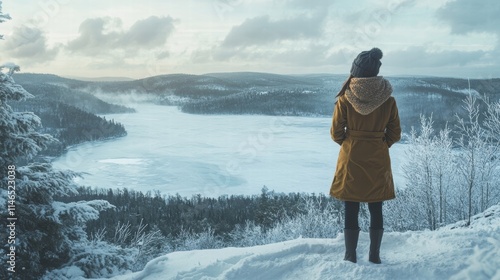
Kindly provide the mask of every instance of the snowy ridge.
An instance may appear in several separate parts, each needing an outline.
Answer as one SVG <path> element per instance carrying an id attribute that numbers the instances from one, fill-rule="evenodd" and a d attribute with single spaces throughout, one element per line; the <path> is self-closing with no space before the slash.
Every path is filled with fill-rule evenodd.
<path id="1" fill-rule="evenodd" d="M 500 203 L 473 217 L 470 227 L 465 227 L 463 222 L 443 227 L 436 231 L 386 232 L 382 243 L 381 254 L 383 263 L 379 265 L 368 263 L 369 237 L 367 232 L 361 232 L 358 247 L 358 263 L 354 264 L 342 260 L 344 251 L 344 242 L 342 233 L 332 239 L 307 239 L 299 238 L 294 240 L 259 246 L 243 248 L 228 248 L 209 250 L 199 250 L 171 253 L 150 261 L 142 271 L 112 278 L 116 280 L 154 280 L 177 279 L 181 280 L 238 279 L 289 279 L 327 280 L 334 279 L 471 279 L 477 280 L 486 279 L 500 280 L 500 275 Z"/>

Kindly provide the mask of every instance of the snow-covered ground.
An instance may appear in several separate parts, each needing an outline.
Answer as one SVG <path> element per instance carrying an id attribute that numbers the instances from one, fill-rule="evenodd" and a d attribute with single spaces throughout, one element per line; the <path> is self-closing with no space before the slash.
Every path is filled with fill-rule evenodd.
<path id="1" fill-rule="evenodd" d="M 365 231 L 361 233 L 358 248 L 358 264 L 342 261 L 344 250 L 343 234 L 331 239 L 299 239 L 267 245 L 244 248 L 229 248 L 209 250 L 200 250 L 171 253 L 150 261 L 142 271 L 112 278 L 116 280 L 165 280 L 176 279 L 180 280 L 223 279 L 246 280 L 244 279 L 273 280 L 284 279 L 288 280 L 375 279 L 443 279 L 500 280 L 500 205 L 499 204 L 474 217 L 469 227 L 464 227 L 462 222 L 447 226 L 435 231 L 400 232 L 386 232 L 383 239 L 381 251 L 382 264 L 376 265 L 368 262 L 369 236 Z"/>

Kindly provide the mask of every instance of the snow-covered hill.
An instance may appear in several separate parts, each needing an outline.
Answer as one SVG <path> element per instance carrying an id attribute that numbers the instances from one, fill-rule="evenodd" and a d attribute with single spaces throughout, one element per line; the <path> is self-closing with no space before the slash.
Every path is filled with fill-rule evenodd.
<path id="1" fill-rule="evenodd" d="M 358 248 L 358 264 L 342 261 L 344 250 L 344 242 L 342 234 L 332 239 L 299 239 L 267 245 L 244 248 L 229 248 L 210 250 L 200 250 L 171 253 L 150 261 L 142 271 L 112 278 L 116 280 L 156 280 L 177 279 L 181 280 L 196 279 L 233 279 L 237 280 L 250 279 L 269 280 L 285 279 L 289 280 L 344 279 L 468 279 L 476 280 L 487 279 L 500 280 L 500 205 L 499 204 L 474 217 L 468 227 L 462 222 L 446 226 L 436 231 L 401 232 L 387 232 L 384 236 L 381 252 L 383 264 L 377 265 L 368 262 L 369 237 L 365 231 L 361 233 Z"/>
<path id="2" fill-rule="evenodd" d="M 267 73 L 243 72 L 217 73 L 201 75 L 173 74 L 149 77 L 144 79 L 129 81 L 96 82 L 73 80 L 49 74 L 16 74 L 16 81 L 23 86 L 29 87 L 32 94 L 42 94 L 48 97 L 63 97 L 67 100 L 75 99 L 60 94 L 54 96 L 54 92 L 63 92 L 70 96 L 75 95 L 82 96 L 83 92 L 91 94 L 110 103 L 121 103 L 127 106 L 132 102 L 150 102 L 158 104 L 179 106 L 183 112 L 198 114 L 236 114 L 292 116 L 313 116 L 330 117 L 336 93 L 348 75 L 315 74 L 303 75 L 282 75 Z M 438 77 L 387 77 L 393 86 L 393 94 L 397 101 L 403 129 L 410 130 L 412 126 L 418 126 L 421 114 L 429 116 L 433 115 L 434 124 L 440 129 L 456 119 L 457 112 L 460 116 L 464 96 L 470 92 L 476 95 L 485 95 L 493 101 L 500 99 L 500 79 L 469 80 Z M 73 102 L 75 107 L 82 107 L 79 100 Z"/>

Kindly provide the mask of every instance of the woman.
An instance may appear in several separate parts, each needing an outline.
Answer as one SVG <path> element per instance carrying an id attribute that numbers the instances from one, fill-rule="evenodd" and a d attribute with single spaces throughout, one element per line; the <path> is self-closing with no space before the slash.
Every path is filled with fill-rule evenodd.
<path id="1" fill-rule="evenodd" d="M 370 243 L 369 262 L 381 264 L 379 253 L 383 232 L 382 201 L 395 198 L 394 186 L 390 162 L 389 149 L 394 143 L 400 140 L 401 134 L 400 123 L 397 106 L 395 100 L 391 95 L 392 87 L 389 81 L 378 75 L 381 64 L 380 60 L 383 55 L 380 49 L 374 48 L 369 51 L 362 51 L 353 62 L 349 77 L 338 94 L 338 99 L 335 105 L 331 130 L 331 138 L 341 146 L 335 174 L 330 191 L 330 195 L 345 202 L 345 224 L 344 231 L 346 252 L 344 260 L 356 263 L 356 250 L 360 228 L 358 224 L 359 202 L 368 202 L 370 214 Z"/>

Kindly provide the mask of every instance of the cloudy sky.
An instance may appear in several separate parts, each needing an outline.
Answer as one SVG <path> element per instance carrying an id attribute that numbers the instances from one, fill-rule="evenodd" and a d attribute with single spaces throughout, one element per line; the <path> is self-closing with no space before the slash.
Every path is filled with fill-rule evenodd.
<path id="1" fill-rule="evenodd" d="M 122 77 L 139 78 L 161 74 L 180 73 L 200 74 L 213 72 L 252 71 L 286 74 L 315 73 L 347 74 L 354 58 L 359 52 L 376 46 L 384 51 L 380 75 L 426 75 L 483 78 L 500 77 L 500 1 L 494 0 L 224 0 L 3 0 L 2 10 L 13 19 L 0 24 L 0 33 L 5 37 L 0 42 L 0 63 L 11 62 L 19 64 L 24 72 L 37 72 L 80 77 Z"/>

